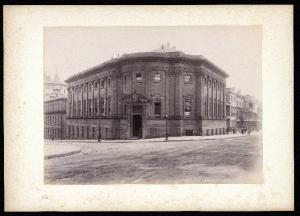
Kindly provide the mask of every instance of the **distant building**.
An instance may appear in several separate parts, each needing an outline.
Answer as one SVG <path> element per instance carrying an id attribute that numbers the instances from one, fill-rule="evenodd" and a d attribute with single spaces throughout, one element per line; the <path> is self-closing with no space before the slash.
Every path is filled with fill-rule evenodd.
<path id="1" fill-rule="evenodd" d="M 258 130 L 261 128 L 259 123 L 260 119 L 261 113 L 259 113 L 259 105 L 257 100 L 253 96 L 247 95 L 246 96 L 242 95 L 240 91 L 238 91 L 234 88 L 226 88 L 226 117 L 227 131 L 235 133 L 243 129 L 254 130 Z"/>
<path id="2" fill-rule="evenodd" d="M 141 138 L 162 137 L 167 133 L 172 136 L 191 135 L 217 135 L 226 133 L 225 96 L 227 74 L 214 64 L 200 55 L 189 55 L 177 50 L 173 47 L 162 45 L 160 49 L 141 53 L 125 54 L 119 58 L 113 59 L 75 75 L 65 81 L 68 85 L 67 118 L 67 137 L 73 139 L 97 139 L 100 130 L 102 139 L 127 139 L 133 137 Z"/>
<path id="3" fill-rule="evenodd" d="M 65 130 L 66 122 L 66 104 L 67 98 L 58 98 L 47 101 L 44 102 L 44 138 L 47 139 L 63 139 L 65 138 L 65 134 L 66 128 Z"/>
<path id="4" fill-rule="evenodd" d="M 67 96 L 67 85 L 63 82 L 61 82 L 57 74 L 56 74 L 53 80 L 48 76 L 46 74 L 44 77 L 44 101 L 47 101 L 53 99 Z"/>

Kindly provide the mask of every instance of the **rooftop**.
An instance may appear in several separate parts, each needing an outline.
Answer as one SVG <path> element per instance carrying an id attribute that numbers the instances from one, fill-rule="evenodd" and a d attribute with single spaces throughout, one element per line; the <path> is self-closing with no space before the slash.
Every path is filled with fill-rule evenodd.
<path id="1" fill-rule="evenodd" d="M 202 60 L 202 61 L 207 63 L 211 66 L 216 69 L 220 72 L 225 76 L 228 77 L 229 75 L 224 71 L 220 68 L 201 55 L 195 55 L 185 54 L 184 52 L 177 50 L 175 46 L 170 46 L 168 42 L 167 45 L 161 45 L 161 47 L 147 52 L 143 52 L 127 54 L 123 54 L 121 57 L 115 58 L 111 58 L 111 59 L 96 66 L 90 68 L 81 72 L 75 74 L 68 78 L 65 82 L 72 82 L 73 80 L 80 79 L 83 75 L 87 75 L 98 69 L 111 65 L 115 63 L 118 63 L 128 59 L 134 59 L 138 58 L 140 59 L 147 58 L 151 57 L 152 58 L 171 59 L 169 58 L 180 59 L 185 59 L 198 61 Z"/>

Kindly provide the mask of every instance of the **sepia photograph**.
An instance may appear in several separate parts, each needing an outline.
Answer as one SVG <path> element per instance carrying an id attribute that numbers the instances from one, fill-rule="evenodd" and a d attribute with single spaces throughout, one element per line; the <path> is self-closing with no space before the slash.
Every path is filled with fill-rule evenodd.
<path id="1" fill-rule="evenodd" d="M 142 27 L 43 27 L 44 90 L 44 184 L 181 184 L 222 183 L 235 184 L 262 183 L 262 148 L 262 78 L 261 74 L 262 42 L 262 26 L 168 26 Z"/>
<path id="2" fill-rule="evenodd" d="M 4 185 L 5 211 L 27 212 L 128 211 L 294 211 L 294 183 L 293 76 L 294 70 L 293 5 L 113 5 L 5 5 L 3 9 L 4 79 Z"/>

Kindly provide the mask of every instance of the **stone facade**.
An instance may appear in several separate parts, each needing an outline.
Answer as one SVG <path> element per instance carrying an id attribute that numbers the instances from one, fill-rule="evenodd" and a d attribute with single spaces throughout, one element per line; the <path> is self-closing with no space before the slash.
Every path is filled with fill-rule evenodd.
<path id="1" fill-rule="evenodd" d="M 44 102 L 44 138 L 47 139 L 63 139 L 65 138 L 65 134 L 66 128 L 65 129 L 66 123 L 66 106 L 67 98 L 57 98 L 55 99 L 49 100 Z"/>
<path id="2" fill-rule="evenodd" d="M 226 130 L 226 112 L 225 95 L 227 74 L 211 62 L 199 55 L 187 55 L 180 51 L 168 52 L 155 52 L 126 54 L 119 58 L 108 61 L 100 65 L 82 72 L 71 77 L 65 81 L 68 85 L 67 118 L 66 137 L 73 139 L 97 139 L 100 131 L 103 139 L 127 139 L 133 137 L 145 138 L 165 136 L 166 130 L 170 136 L 224 134 Z"/>
<path id="3" fill-rule="evenodd" d="M 231 132 L 233 133 L 241 131 L 242 129 L 246 129 L 251 131 L 254 130 L 261 130 L 260 121 L 260 115 L 259 110 L 260 110 L 258 101 L 253 97 L 249 95 L 243 95 L 238 91 L 234 88 L 226 88 L 226 116 L 227 132 Z"/>

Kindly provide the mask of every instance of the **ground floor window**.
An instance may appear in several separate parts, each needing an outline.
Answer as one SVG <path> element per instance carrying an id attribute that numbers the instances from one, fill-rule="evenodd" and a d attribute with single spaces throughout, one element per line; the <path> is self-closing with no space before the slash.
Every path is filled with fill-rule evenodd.
<path id="1" fill-rule="evenodd" d="M 161 103 L 159 102 L 155 102 L 154 105 L 154 115 L 157 116 L 161 116 Z"/>
<path id="2" fill-rule="evenodd" d="M 185 99 L 184 108 L 184 116 L 186 117 L 190 117 L 191 115 L 191 100 L 188 98 Z"/>
<path id="3" fill-rule="evenodd" d="M 127 106 L 128 105 L 124 104 L 124 111 L 123 112 L 124 116 L 127 116 Z"/>
<path id="4" fill-rule="evenodd" d="M 84 138 L 84 126 L 82 126 L 81 129 L 81 137 Z"/>
<path id="5" fill-rule="evenodd" d="M 95 138 L 95 127 L 92 127 L 92 138 Z"/>

